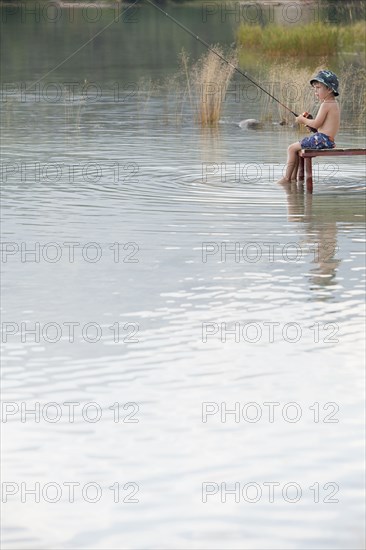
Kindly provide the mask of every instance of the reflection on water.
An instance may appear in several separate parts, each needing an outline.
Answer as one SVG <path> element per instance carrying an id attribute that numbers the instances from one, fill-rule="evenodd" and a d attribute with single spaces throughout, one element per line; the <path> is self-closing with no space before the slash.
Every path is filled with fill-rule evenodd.
<path id="1" fill-rule="evenodd" d="M 9 405 L 7 422 L 3 423 L 3 480 L 14 483 L 4 507 L 2 536 L 4 549 L 76 548 L 329 549 L 363 548 L 362 438 L 364 298 L 364 159 L 339 158 L 333 178 L 324 160 L 315 164 L 314 196 L 295 186 L 280 187 L 275 184 L 284 167 L 286 146 L 297 138 L 293 130 L 269 126 L 257 131 L 243 131 L 234 122 L 258 115 L 258 105 L 227 104 L 221 123 L 215 130 L 199 130 L 188 115 L 178 124 L 162 117 L 166 98 L 157 92 L 146 104 L 133 97 L 124 103 L 114 102 L 112 90 L 102 100 L 65 110 L 65 103 L 23 102 L 17 93 L 5 107 L 2 205 L 4 250 L 3 263 L 3 398 Z M 221 485 L 256 483 L 262 494 L 256 503 L 252 492 L 222 497 Z M 362 128 L 339 134 L 339 144 L 362 147 Z M 22 481 L 29 490 L 40 484 L 40 503 L 29 493 L 21 503 Z M 281 491 L 288 482 L 301 488 L 300 499 Z M 41 411 L 38 423 L 35 414 L 24 417 L 24 407 L 34 410 L 38 402 Z M 221 418 L 222 404 L 234 412 L 237 402 L 241 412 Z M 47 403 L 58 404 L 63 415 L 55 422 L 56 407 L 44 410 Z M 74 423 L 69 421 L 67 403 L 75 403 Z M 201 490 L 206 482 L 212 490 L 205 503 Z M 63 489 L 59 501 L 52 490 L 51 481 Z M 202 421 L 203 402 L 214 412 Z M 274 404 L 274 422 L 268 419 L 268 403 Z M 267 497 L 271 482 L 276 492 L 274 502 Z M 70 502 L 69 486 L 75 484 L 75 502 Z M 81 489 L 92 482 L 87 500 Z M 101 498 L 93 503 L 96 487 L 101 489 Z M 93 421 L 100 406 L 100 421 Z"/>
<path id="2" fill-rule="evenodd" d="M 311 194 L 304 195 L 304 185 L 293 183 L 284 186 L 288 201 L 288 217 L 289 221 L 305 223 L 306 229 L 306 237 L 304 242 L 314 250 L 314 262 L 317 266 L 312 268 L 310 280 L 313 284 L 312 289 L 319 287 L 337 284 L 336 275 L 341 260 L 335 257 L 338 251 L 337 238 L 337 222 L 348 217 L 352 223 L 357 215 L 363 217 L 364 211 L 364 203 L 357 198 L 346 198 L 346 206 L 344 204 L 345 197 L 342 197 L 342 211 L 336 208 L 329 207 L 329 197 L 315 197 Z"/>

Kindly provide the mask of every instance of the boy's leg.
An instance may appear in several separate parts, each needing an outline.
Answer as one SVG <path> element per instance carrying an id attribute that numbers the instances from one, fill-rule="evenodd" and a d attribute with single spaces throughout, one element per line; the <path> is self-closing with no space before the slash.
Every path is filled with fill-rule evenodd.
<path id="1" fill-rule="evenodd" d="M 299 161 L 298 152 L 299 151 L 301 150 L 301 146 L 299 142 L 297 142 L 289 146 L 289 154 L 291 151 L 292 164 L 293 166 L 292 171 L 289 175 L 291 181 L 297 181 L 297 174 L 299 165 Z"/>
<path id="2" fill-rule="evenodd" d="M 277 183 L 289 183 L 292 179 L 296 180 L 297 171 L 298 167 L 299 160 L 298 155 L 298 151 L 301 150 L 301 146 L 299 142 L 295 142 L 288 147 L 288 153 L 286 170 L 284 178 L 279 179 Z"/>
<path id="3" fill-rule="evenodd" d="M 296 151 L 295 161 L 294 159 L 293 169 L 290 177 L 290 181 L 295 182 L 297 181 L 297 174 L 299 166 L 299 160 L 297 152 Z"/>

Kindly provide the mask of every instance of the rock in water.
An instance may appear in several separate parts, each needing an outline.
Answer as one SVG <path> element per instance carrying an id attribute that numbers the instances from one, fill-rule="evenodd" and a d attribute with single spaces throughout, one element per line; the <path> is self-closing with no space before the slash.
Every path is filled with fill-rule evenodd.
<path id="1" fill-rule="evenodd" d="M 249 129 L 258 129 L 262 127 L 262 126 L 261 122 L 255 119 L 247 119 L 240 121 L 238 125 L 240 128 Z"/>

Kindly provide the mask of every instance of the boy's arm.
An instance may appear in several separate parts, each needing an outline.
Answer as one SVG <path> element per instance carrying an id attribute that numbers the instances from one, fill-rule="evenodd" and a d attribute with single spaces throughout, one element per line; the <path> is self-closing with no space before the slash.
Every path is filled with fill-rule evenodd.
<path id="1" fill-rule="evenodd" d="M 313 128 L 317 129 L 323 125 L 329 109 L 327 105 L 323 103 L 320 107 L 316 117 L 315 119 L 309 119 L 301 115 L 297 117 L 296 118 L 297 122 L 307 125 L 311 126 Z"/>

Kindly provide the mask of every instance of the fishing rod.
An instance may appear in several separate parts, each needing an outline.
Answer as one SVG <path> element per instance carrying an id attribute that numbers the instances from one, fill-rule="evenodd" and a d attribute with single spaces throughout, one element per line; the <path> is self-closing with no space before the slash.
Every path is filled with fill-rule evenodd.
<path id="1" fill-rule="evenodd" d="M 185 31 L 192 36 L 202 44 L 210 51 L 231 67 L 238 73 L 246 78 L 266 94 L 273 99 L 278 103 L 284 108 L 293 114 L 295 117 L 299 116 L 287 106 L 280 101 L 274 96 L 241 70 L 230 62 L 218 52 L 211 48 L 209 44 L 199 36 L 194 33 L 188 28 L 183 24 L 150 0 L 144 0 L 153 6 L 166 16 L 172 21 Z M 313 117 L 307 113 L 303 113 L 305 117 L 309 119 Z M 312 131 L 316 132 L 317 130 L 313 128 L 309 127 Z"/>

